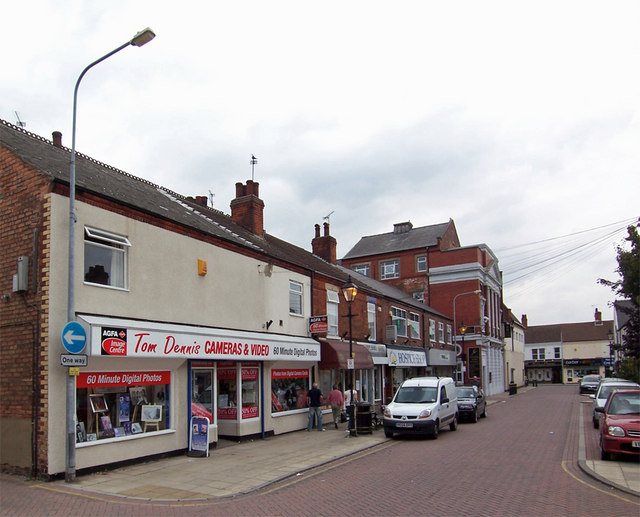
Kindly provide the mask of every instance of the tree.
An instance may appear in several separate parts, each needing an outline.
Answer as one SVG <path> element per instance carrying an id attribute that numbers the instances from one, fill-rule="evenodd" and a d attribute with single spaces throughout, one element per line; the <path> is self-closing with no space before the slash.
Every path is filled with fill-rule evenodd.
<path id="1" fill-rule="evenodd" d="M 624 238 L 629 244 L 629 249 L 622 245 L 617 245 L 617 258 L 618 266 L 615 271 L 620 275 L 621 279 L 617 281 L 611 281 L 599 278 L 598 282 L 611 288 L 617 296 L 631 301 L 627 309 L 622 309 L 629 317 L 622 336 L 621 350 L 624 357 L 628 359 L 630 364 L 624 365 L 633 371 L 637 371 L 637 367 L 640 360 L 640 237 L 637 226 L 632 225 L 627 228 L 628 236 Z"/>

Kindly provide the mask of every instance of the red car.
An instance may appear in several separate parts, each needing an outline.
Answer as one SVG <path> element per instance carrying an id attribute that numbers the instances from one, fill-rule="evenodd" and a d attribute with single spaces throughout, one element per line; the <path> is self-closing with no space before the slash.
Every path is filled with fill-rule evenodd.
<path id="1" fill-rule="evenodd" d="M 599 408 L 595 410 L 602 413 L 602 422 L 600 428 L 601 459 L 610 460 L 612 455 L 625 455 L 640 458 L 640 389 L 623 390 L 625 389 L 612 392 L 603 408 Z"/>

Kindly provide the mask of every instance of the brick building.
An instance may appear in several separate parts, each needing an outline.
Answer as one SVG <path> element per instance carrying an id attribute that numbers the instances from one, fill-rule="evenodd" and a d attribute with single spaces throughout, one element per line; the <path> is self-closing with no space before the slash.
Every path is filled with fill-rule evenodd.
<path id="1" fill-rule="evenodd" d="M 306 391 L 316 379 L 326 393 L 333 382 L 344 386 L 351 373 L 363 400 L 376 405 L 389 395 L 398 379 L 426 371 L 427 322 L 435 320 L 450 326 L 450 319 L 393 287 L 352 274 L 359 291 L 352 305 L 354 370 L 348 369 L 348 306 L 340 292 L 352 271 L 335 263 L 335 238 L 316 230 L 311 253 L 275 237 L 264 231 L 264 205 L 256 182 L 237 183 L 230 216 L 206 206 L 206 196 L 186 197 L 77 153 L 74 252 L 78 263 L 71 283 L 75 297 L 74 319 L 86 332 L 87 365 L 73 379 L 75 433 L 66 428 L 66 394 L 70 370 L 61 364 L 62 332 L 67 322 L 69 219 L 69 149 L 63 146 L 59 133 L 50 141 L 0 120 L 0 227 L 2 238 L 0 272 L 0 466 L 42 477 L 59 476 L 65 469 L 65 448 L 72 436 L 76 468 L 82 470 L 186 450 L 189 443 L 191 417 L 209 418 L 208 441 L 214 445 L 220 436 L 241 439 L 300 430 L 307 426 Z M 327 328 L 311 333 L 310 317 L 326 317 Z"/>
<path id="2" fill-rule="evenodd" d="M 363 237 L 342 259 L 342 264 L 369 277 L 400 288 L 418 300 L 453 319 L 454 342 L 458 347 L 457 361 L 450 366 L 456 369 L 456 380 L 460 383 L 468 383 L 473 376 L 479 377 L 487 394 L 501 393 L 505 387 L 502 309 L 502 276 L 496 256 L 486 244 L 461 247 L 453 219 L 448 222 L 416 228 L 409 222 L 395 224 L 393 232 Z M 440 330 L 432 329 L 431 336 Z"/>

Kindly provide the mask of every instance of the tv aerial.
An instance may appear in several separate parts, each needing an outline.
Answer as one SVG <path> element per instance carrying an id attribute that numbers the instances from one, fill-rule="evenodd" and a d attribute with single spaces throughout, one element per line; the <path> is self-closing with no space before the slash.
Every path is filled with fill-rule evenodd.
<path id="1" fill-rule="evenodd" d="M 17 120 L 16 124 L 18 127 L 23 128 L 26 126 L 26 123 L 20 119 L 19 115 L 17 111 L 14 111 Z"/>
<path id="2" fill-rule="evenodd" d="M 330 216 L 336 211 L 331 211 L 329 214 L 323 217 L 323 220 L 327 221 L 327 223 L 330 223 Z"/>

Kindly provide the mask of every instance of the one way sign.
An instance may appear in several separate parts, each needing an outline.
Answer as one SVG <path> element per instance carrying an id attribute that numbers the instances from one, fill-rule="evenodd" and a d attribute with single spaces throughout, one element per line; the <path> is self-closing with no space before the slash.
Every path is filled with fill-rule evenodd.
<path id="1" fill-rule="evenodd" d="M 72 321 L 66 324 L 62 332 L 62 341 L 63 345 L 68 352 L 72 354 L 78 354 L 82 352 L 86 345 L 87 338 L 86 331 L 78 322 Z"/>

